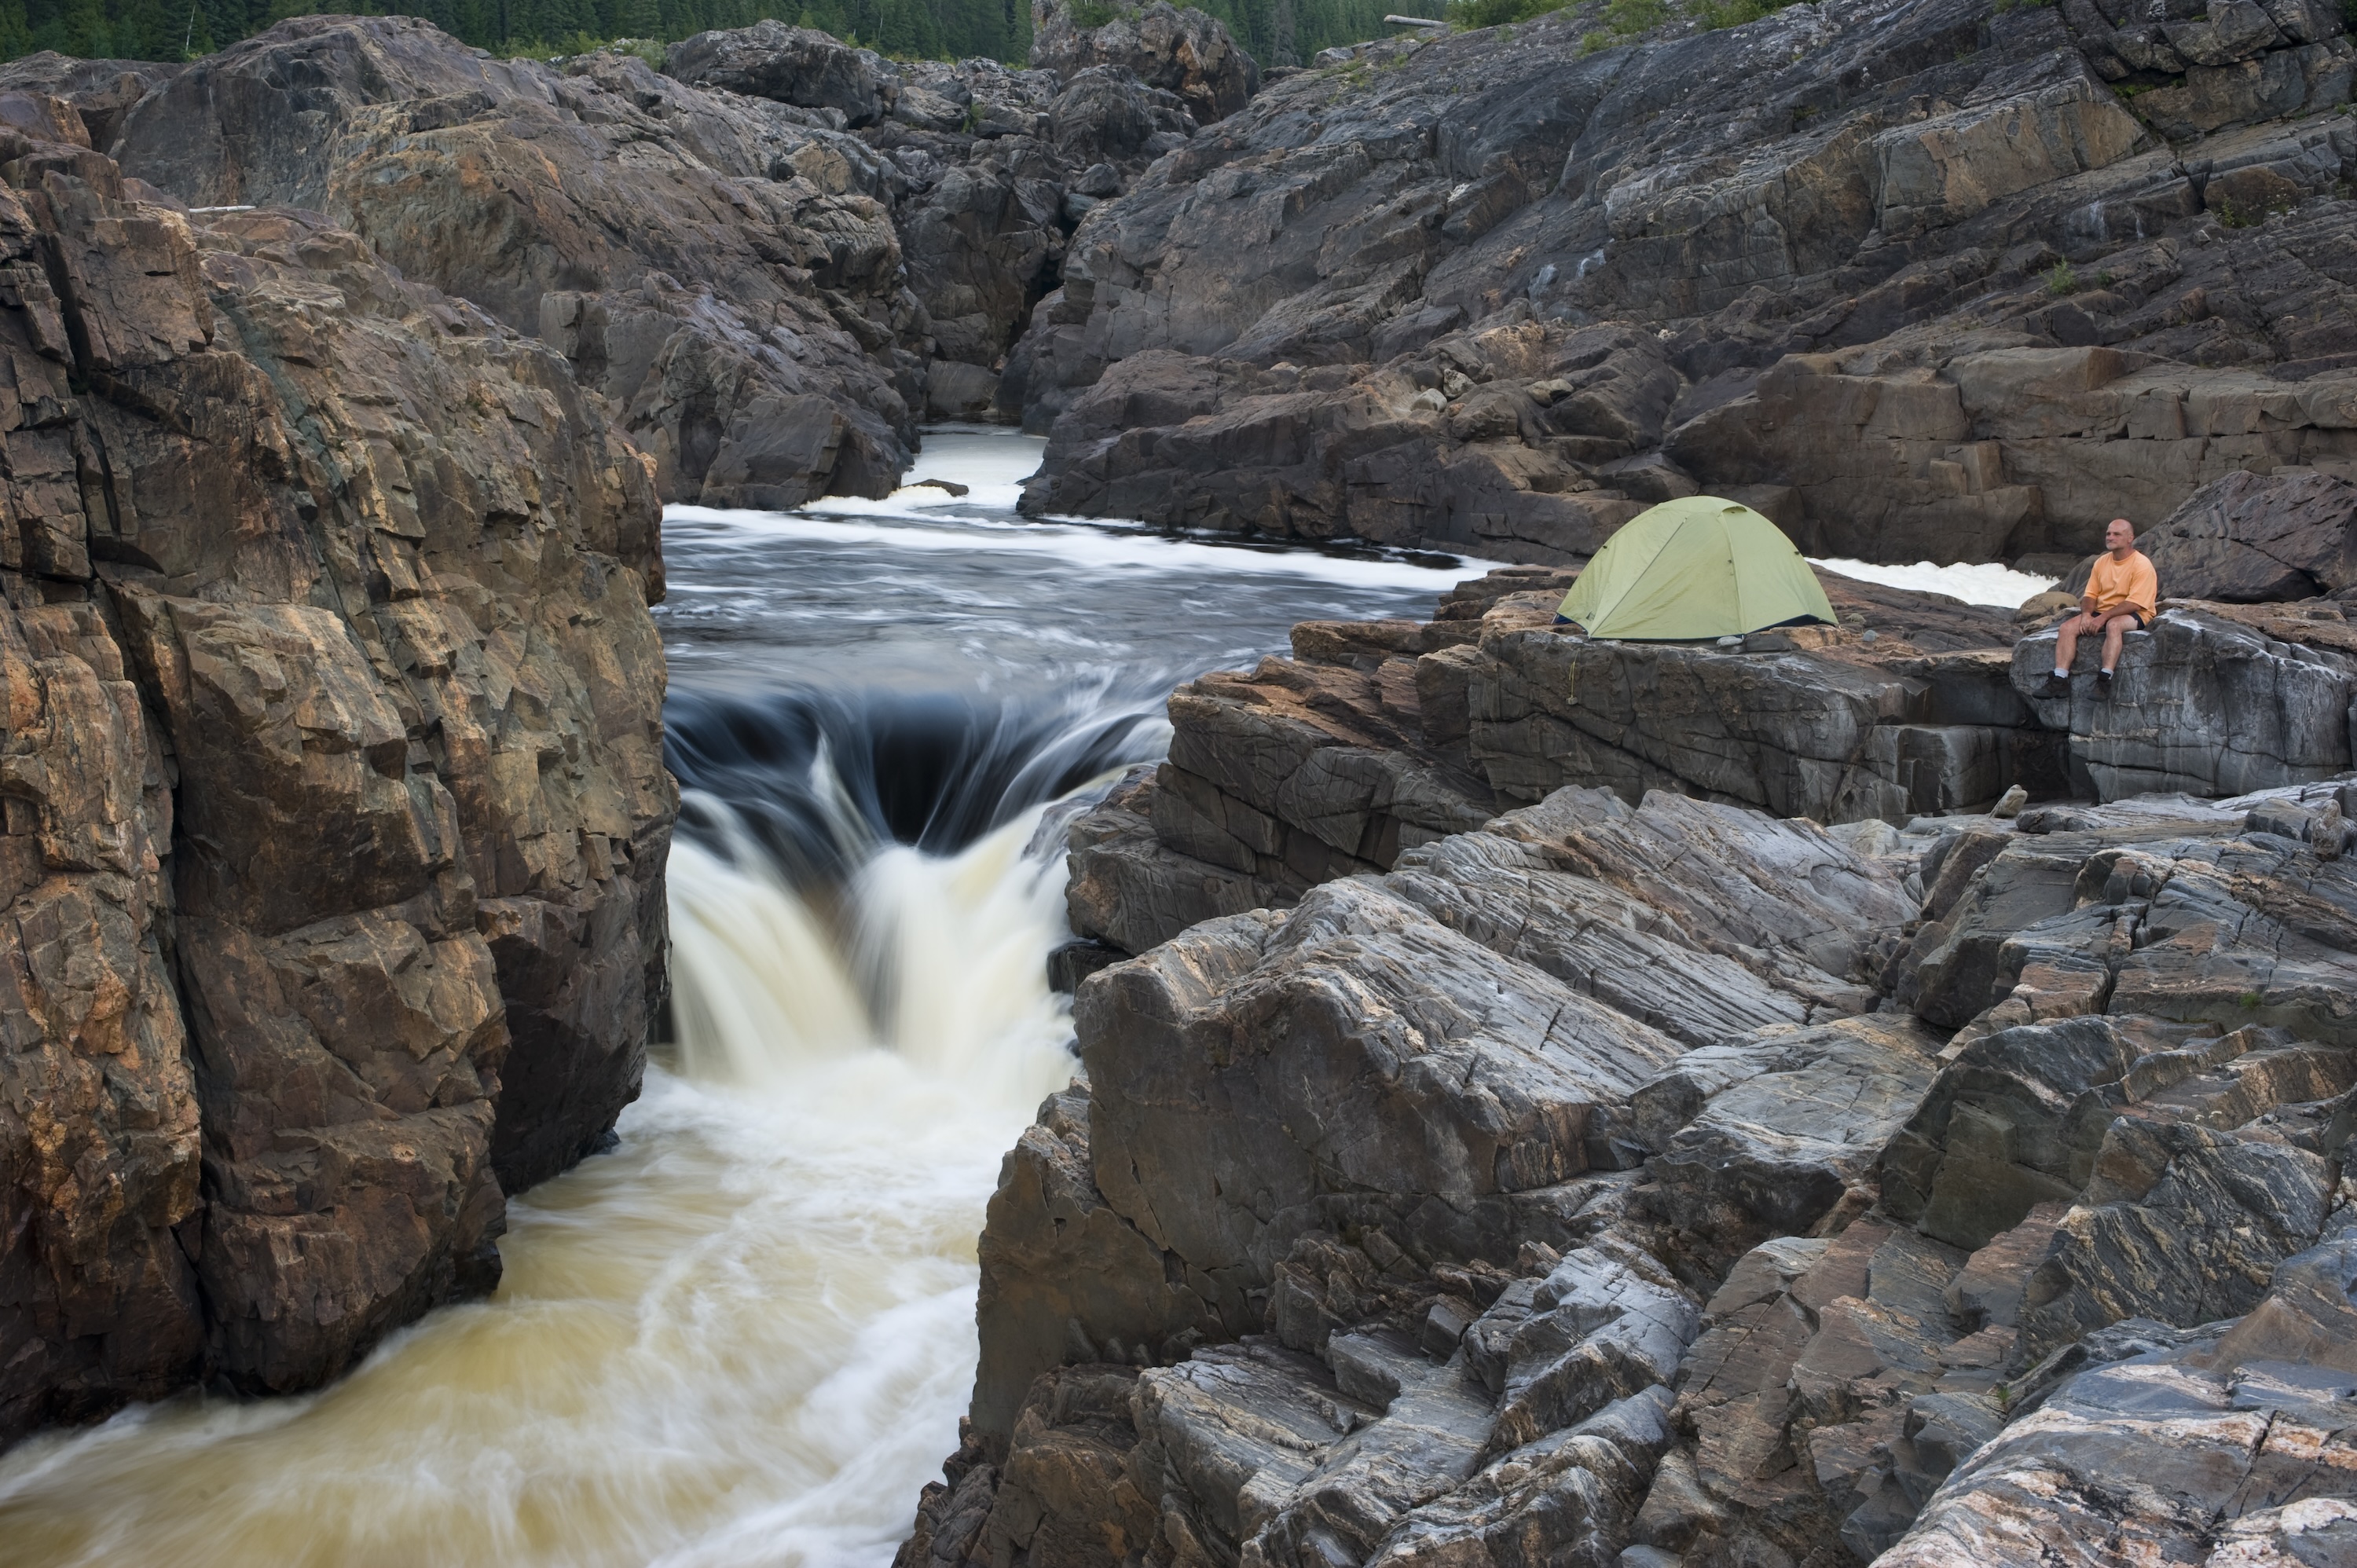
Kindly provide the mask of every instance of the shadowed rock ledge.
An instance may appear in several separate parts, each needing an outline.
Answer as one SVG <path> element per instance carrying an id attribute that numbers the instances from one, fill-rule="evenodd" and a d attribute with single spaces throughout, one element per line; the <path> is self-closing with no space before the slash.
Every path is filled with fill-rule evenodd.
<path id="1" fill-rule="evenodd" d="M 0 1172 L 14 1220 L 0 1253 L 0 1441 L 203 1379 L 251 1392 L 307 1388 L 340 1372 L 391 1327 L 496 1281 L 504 1195 L 559 1171 L 597 1144 L 640 1086 L 649 1021 L 664 991 L 663 870 L 676 794 L 661 761 L 662 650 L 646 605 L 662 592 L 657 508 L 648 465 L 578 389 L 564 360 L 468 304 L 404 280 L 354 234 L 296 209 L 188 213 L 86 146 L 84 119 L 60 101 L 16 94 L 49 135 L 0 129 L 6 520 L 0 529 L 0 683 L 9 714 L 0 757 L 6 939 L 0 962 Z"/>

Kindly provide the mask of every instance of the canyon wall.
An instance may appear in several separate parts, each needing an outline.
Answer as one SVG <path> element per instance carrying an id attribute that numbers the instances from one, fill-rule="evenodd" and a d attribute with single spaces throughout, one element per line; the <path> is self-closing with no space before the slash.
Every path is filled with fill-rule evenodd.
<path id="1" fill-rule="evenodd" d="M 1215 21 L 1158 4 L 1122 25 L 1122 47 L 1060 24 L 1040 70 L 988 62 L 899 62 L 777 21 L 673 45 L 659 70 L 637 54 L 603 49 L 554 63 L 491 59 L 414 17 L 299 16 L 186 68 L 33 58 L 0 68 L 0 81 L 71 101 L 96 145 L 130 174 L 195 206 L 285 205 L 317 212 L 362 237 L 382 260 L 556 349 L 637 446 L 651 455 L 664 500 L 778 508 L 828 493 L 883 495 L 909 463 L 920 418 L 988 415 L 1007 347 L 1057 274 L 1071 224 L 1251 91 L 1257 73 Z"/>
<path id="2" fill-rule="evenodd" d="M 1973 561 L 2090 553 L 2113 515 L 2155 523 L 2201 486 L 2236 469 L 2349 472 L 2357 460 L 2357 285 L 2351 43 L 2333 6 L 2172 5 L 2159 23 L 2107 3 L 1995 8 L 1974 0 L 1825 1 L 1711 31 L 1676 16 L 1644 38 L 1617 35 L 1596 6 L 1575 6 L 1510 27 L 1369 43 L 1282 78 L 1079 223 L 1061 275 L 1011 356 L 1002 402 L 1052 444 L 1026 508 L 1280 535 L 1436 543 L 1515 562 L 1574 563 L 1643 505 L 1701 489 L 1766 510 L 1813 555 Z"/>
<path id="3" fill-rule="evenodd" d="M 10 1220 L 0 1262 L 0 1442 L 200 1380 L 250 1393 L 315 1387 L 435 1304 L 494 1285 L 505 1197 L 562 1170 L 601 1143 L 637 1089 L 665 988 L 663 870 L 677 791 L 662 765 L 660 499 L 785 507 L 834 489 L 882 494 L 908 463 L 920 414 L 986 411 L 1006 347 L 1051 280 L 1072 220 L 1253 91 L 1254 68 L 1210 18 L 1158 5 L 1104 38 L 1061 27 L 1057 70 L 895 62 L 779 23 L 683 41 L 663 63 L 608 50 L 554 64 L 490 59 L 409 17 L 302 17 L 188 66 L 31 57 L 0 68 L 0 335 L 8 343 L 0 648 L 9 713 L 0 782 L 9 908 L 0 1140 Z"/>
<path id="4" fill-rule="evenodd" d="M 577 386 L 565 360 L 465 302 L 404 280 L 354 233 L 288 209 L 194 212 L 88 147 L 84 117 L 55 98 L 0 94 L 0 334 L 11 393 L 0 404 L 8 490 L 0 560 L 6 932 L 0 993 L 0 1160 L 11 1222 L 0 1257 L 0 1440 L 207 1378 L 245 1392 L 313 1387 L 433 1304 L 495 1283 L 504 1198 L 594 1148 L 639 1088 L 650 1021 L 663 997 L 663 870 L 676 794 L 661 759 L 663 658 L 647 605 L 662 592 L 659 518 L 649 466 Z"/>

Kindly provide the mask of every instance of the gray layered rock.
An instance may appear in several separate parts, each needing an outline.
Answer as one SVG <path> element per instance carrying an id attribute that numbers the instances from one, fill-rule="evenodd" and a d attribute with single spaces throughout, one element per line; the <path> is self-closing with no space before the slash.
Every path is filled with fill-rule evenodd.
<path id="1" fill-rule="evenodd" d="M 1965 1561 L 2003 1565 L 2049 1563 L 2094 1545 L 2125 1557 L 2215 1563 L 2340 1562 L 2357 1545 L 2357 1501 L 2339 1455 L 2357 1389 L 2345 1364 L 2352 1328 L 2351 1244 L 2341 1240 L 2298 1254 L 2276 1267 L 2269 1292 L 2247 1318 L 2192 1334 L 2114 1332 L 2089 1339 L 2097 1364 L 2071 1377 L 1954 1471 L 1883 1563 L 1912 1568 Z"/>
<path id="2" fill-rule="evenodd" d="M 2347 1233 L 2343 1170 L 2356 1094 L 2349 834 L 2341 779 L 2232 800 L 2183 793 L 1829 830 L 1661 789 L 1563 789 L 1469 831 L 1388 847 L 1390 871 L 1330 862 L 1290 907 L 1212 918 L 1080 985 L 1076 1021 L 1090 1077 L 1087 1135 L 1068 1100 L 1025 1139 L 985 1238 L 985 1301 L 1038 1294 L 1056 1316 L 985 1315 L 983 1379 L 953 1486 L 930 1492 L 920 1540 L 1073 1541 L 1078 1529 L 1149 1530 L 1146 1563 L 1867 1562 L 2017 1525 L 2047 1541 L 2110 1529 L 2118 1507 L 2084 1479 L 2015 1497 L 1995 1455 L 2058 1433 L 2038 1463 L 2091 1478 L 2115 1444 L 2148 1440 L 2061 1393 L 2124 1358 L 2198 1353 L 2226 1384 L 2259 1389 L 2266 1351 L 2213 1359 L 2236 1313 L 2318 1361 L 2348 1355 L 2343 1311 L 2304 1261 Z M 1310 623 L 1296 629 L 1297 663 L 1204 685 L 1176 706 L 1182 814 L 1155 799 L 1170 775 L 1135 779 L 1075 827 L 1076 913 L 1101 907 L 1131 930 L 1278 885 L 1251 857 L 1229 854 L 1259 822 L 1311 833 L 1329 820 L 1359 861 L 1409 768 L 1462 768 L 1482 755 L 1466 695 L 1502 650 L 1580 640 L 1543 628 L 1563 576 L 1527 568 L 1469 583 L 1431 622 Z M 2003 653 L 1930 656 L 1827 635 L 1807 650 L 1687 654 L 1901 678 L 1948 703 L 2015 701 Z M 996 1413 L 1031 1368 L 1034 1410 L 1082 1355 L 1143 1365 L 1126 1430 L 1077 1413 L 1069 1430 Z M 2217 636 L 2301 631 L 2300 651 L 2333 650 L 2344 623 L 2281 607 L 2195 611 Z M 1113 1489 L 1009 1496 L 991 1466 L 1071 1461 Z M 2329 1540 L 2333 1509 L 2236 1515 L 2238 1542 Z M 1333 794 L 1332 779 L 1392 780 L 1393 796 Z M 2165 1444 L 2154 1495 L 2185 1484 Z M 2326 1470 L 2318 1502 L 2357 1493 Z"/>
<path id="3" fill-rule="evenodd" d="M 1878 1059 L 1899 1085 L 1929 1070 L 1905 1019 L 1824 1036 L 1776 1033 L 1674 1082 L 1666 1076 L 1732 1018 L 1801 1021 L 1867 1006 L 1875 967 L 1913 908 L 1903 871 L 1806 826 L 1663 795 L 1633 811 L 1603 791 L 1573 791 L 1403 854 L 1391 876 L 1325 882 L 1287 911 L 1219 918 L 1081 983 L 1076 1016 L 1090 1089 L 1054 1100 L 1007 1162 L 984 1240 L 983 1350 L 972 1445 L 928 1502 L 920 1551 L 944 1562 L 985 1541 L 1060 1540 L 1125 1504 L 1084 1485 L 1063 1496 L 1011 1478 L 1047 1464 L 1120 1465 L 1159 1519 L 1160 1536 L 1251 1561 L 1295 1562 L 1308 1551 L 1403 1564 L 1576 1540 L 1618 1552 L 1665 1446 L 1668 1385 L 1700 1326 L 1693 1285 L 1645 1239 L 1662 1214 L 1696 1238 L 1690 1252 L 1727 1258 L 1820 1195 L 1833 1210 L 1886 1133 L 1777 1132 L 1811 1082 L 1823 1093 Z M 1064 1426 L 1033 1416 L 1082 1362 L 1142 1365 L 1123 1432 L 1078 1411 Z M 1861 1101 L 1857 1128 L 1889 1120 Z"/>
<path id="4" fill-rule="evenodd" d="M 2241 602 L 2298 600 L 2330 595 L 2357 584 L 2357 484 L 2331 474 L 2287 469 L 2263 476 L 2244 470 L 2217 480 L 2190 497 L 2157 528 L 2139 535 L 2138 548 L 2151 558 L 2167 593 L 2172 597 Z M 2084 569 L 2062 585 L 2072 592 L 2084 588 Z"/>
<path id="5" fill-rule="evenodd" d="M 646 607 L 662 585 L 656 503 L 645 467 L 555 356 L 464 302 L 401 278 L 357 236 L 298 211 L 182 212 L 81 144 L 82 119 L 48 99 L 57 142 L 2 130 L 12 287 L 0 328 L 10 343 L 9 525 L 0 532 L 0 669 L 12 714 L 5 752 L 6 929 L 0 1157 L 12 1214 L 0 1301 L 11 1357 L 0 1380 L 0 1439 L 210 1379 L 254 1393 L 316 1386 L 433 1305 L 495 1284 L 504 1198 L 593 1147 L 637 1090 L 663 980 L 663 870 L 676 793 L 661 760 L 662 650 Z"/>
<path id="6" fill-rule="evenodd" d="M 889 165 L 811 112 L 760 99 L 694 91 L 658 75 L 634 56 L 600 52 L 564 66 L 485 59 L 421 21 L 327 17 L 288 20 L 161 83 L 125 115 L 113 148 L 126 171 L 196 206 L 283 203 L 328 213 L 410 277 L 432 283 L 557 348 L 651 457 L 664 499 L 779 507 L 832 491 L 881 495 L 906 465 L 921 396 L 922 309 L 906 289 L 888 202 Z"/>
<path id="7" fill-rule="evenodd" d="M 2243 6 L 2156 22 L 2085 6 L 1992 13 L 1960 0 L 1921 0 L 1898 8 L 1833 5 L 1709 31 L 1671 25 L 1624 42 L 1594 16 L 1564 12 L 1506 27 L 1381 42 L 1272 85 L 1080 226 L 1061 277 L 1011 356 L 1001 396 L 1051 444 L 1030 506 L 1257 532 L 1431 542 L 1541 563 L 1581 558 L 1638 506 L 1699 489 L 1760 504 L 1813 553 L 1972 561 L 2091 548 L 2114 514 L 2152 523 L 2224 475 L 2297 464 L 2342 477 L 2357 453 L 2347 370 L 2349 299 L 2331 259 L 2348 247 L 2349 212 L 2337 197 L 2357 145 L 2333 110 L 2348 101 L 2352 49 L 2333 10 Z"/>
<path id="8" fill-rule="evenodd" d="M 2024 782 L 2043 796 L 2064 787 L 2059 738 L 2033 727 L 1996 643 L 2013 629 L 2010 618 L 1946 599 L 1829 579 L 1843 627 L 1765 631 L 1733 650 L 1706 646 L 1593 644 L 1549 625 L 1570 574 L 1528 569 L 1501 571 L 1444 596 L 1430 622 L 1308 623 L 1296 628 L 1294 660 L 1268 660 L 1250 675 L 1209 675 L 1173 694 L 1171 758 L 1071 825 L 1069 904 L 1075 930 L 1137 952 L 1200 919 L 1287 903 L 1329 877 L 1400 865 L 1402 854 L 1564 787 L 1606 788 L 1632 803 L 1656 789 L 1839 821 L 1950 810 Z M 1714 990 L 1728 1009 L 1717 1022 L 1737 1031 L 1808 1017 L 1807 1008 L 1746 1000 L 1753 983 L 1735 978 Z M 1643 970 L 1630 966 L 1615 983 L 1635 983 Z"/>
<path id="9" fill-rule="evenodd" d="M 2338 649 L 2283 642 L 2253 627 L 2187 607 L 2163 611 L 2148 630 L 2125 639 L 2112 696 L 2097 692 L 2092 670 L 2101 651 L 2089 645 L 2068 695 L 2042 695 L 2055 661 L 2052 632 L 2027 637 L 2016 647 L 2013 682 L 2048 728 L 2069 733 L 2070 763 L 2100 800 L 2172 791 L 2226 797 L 2286 783 L 2330 779 L 2352 765 L 2351 711 L 2357 695 L 2357 657 Z"/>

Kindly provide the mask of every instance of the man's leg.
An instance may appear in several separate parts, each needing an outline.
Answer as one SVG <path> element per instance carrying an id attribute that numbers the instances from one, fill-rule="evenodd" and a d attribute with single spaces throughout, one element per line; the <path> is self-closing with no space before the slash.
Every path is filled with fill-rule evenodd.
<path id="1" fill-rule="evenodd" d="M 2104 628 L 2104 633 L 2102 654 L 2102 673 L 2107 677 L 2115 671 L 2123 648 L 2125 632 L 2137 621 L 2133 612 L 2122 611 L 2106 618 Z"/>
<path id="2" fill-rule="evenodd" d="M 2073 661 L 2082 625 L 2088 618 L 2083 613 L 2071 618 L 2060 626 L 2056 648 L 2054 674 L 2057 678 L 2067 679 Z"/>

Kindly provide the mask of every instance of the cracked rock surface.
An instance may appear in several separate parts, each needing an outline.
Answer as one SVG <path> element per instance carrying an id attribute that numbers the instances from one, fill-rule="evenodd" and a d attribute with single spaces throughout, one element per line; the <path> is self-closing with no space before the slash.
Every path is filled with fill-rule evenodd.
<path id="1" fill-rule="evenodd" d="M 0 535 L 0 1169 L 13 1219 L 0 1259 L 0 1440 L 210 1378 L 253 1393 L 314 1387 L 433 1305 L 495 1283 L 505 1195 L 556 1172 L 597 1143 L 639 1088 L 650 1017 L 664 991 L 662 875 L 676 795 L 660 757 L 663 659 L 647 605 L 662 589 L 656 502 L 649 471 L 554 355 L 466 302 L 404 280 L 352 232 L 294 210 L 188 213 L 88 146 L 83 115 L 45 98 L 48 139 L 0 130 L 7 512 Z"/>

